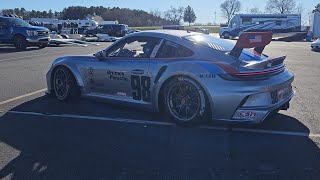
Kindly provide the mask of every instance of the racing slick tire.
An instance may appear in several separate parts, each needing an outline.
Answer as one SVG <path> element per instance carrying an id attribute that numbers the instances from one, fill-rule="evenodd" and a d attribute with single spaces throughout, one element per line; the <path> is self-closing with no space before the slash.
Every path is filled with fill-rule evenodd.
<path id="1" fill-rule="evenodd" d="M 63 66 L 58 66 L 53 72 L 53 78 L 52 76 L 53 84 L 53 91 L 57 99 L 61 101 L 66 101 L 70 99 L 75 99 L 79 97 L 80 95 L 80 90 L 74 77 L 70 70 Z"/>
<path id="2" fill-rule="evenodd" d="M 166 84 L 165 84 L 163 92 L 164 102 L 164 111 L 167 117 L 168 117 L 178 125 L 185 126 L 194 126 L 203 122 L 204 118 L 208 117 L 208 102 L 205 93 L 203 89 L 196 81 L 189 77 L 181 76 L 182 77 L 177 77 L 172 80 Z"/>
<path id="3" fill-rule="evenodd" d="M 18 35 L 14 37 L 13 42 L 14 42 L 14 46 L 15 46 L 17 50 L 26 50 L 27 46 L 28 46 L 28 42 L 27 42 L 26 38 L 20 35 Z"/>

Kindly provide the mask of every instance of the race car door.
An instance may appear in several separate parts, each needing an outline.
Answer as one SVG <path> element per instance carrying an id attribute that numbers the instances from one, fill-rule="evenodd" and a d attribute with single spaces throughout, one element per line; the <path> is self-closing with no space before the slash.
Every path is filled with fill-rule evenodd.
<path id="1" fill-rule="evenodd" d="M 105 88 L 109 95 L 121 100 L 139 103 L 142 104 L 149 104 L 151 101 L 151 97 L 150 90 L 151 80 L 149 72 L 150 57 L 155 56 L 154 48 L 159 44 L 161 39 L 153 37 L 140 36 L 142 37 L 132 37 L 126 38 L 120 41 L 107 51 L 106 54 L 107 58 L 103 62 L 106 68 L 106 84 Z"/>

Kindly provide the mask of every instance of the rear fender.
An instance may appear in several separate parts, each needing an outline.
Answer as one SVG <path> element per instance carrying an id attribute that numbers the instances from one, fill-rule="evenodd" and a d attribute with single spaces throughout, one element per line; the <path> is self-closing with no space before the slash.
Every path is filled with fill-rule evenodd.
<path id="1" fill-rule="evenodd" d="M 184 64 L 179 64 L 173 65 L 169 64 L 167 69 L 166 70 L 159 79 L 157 83 L 155 85 L 154 92 L 157 96 L 155 97 L 154 106 L 155 108 L 156 106 L 156 111 L 160 111 L 159 102 L 159 98 L 166 83 L 167 83 L 173 78 L 180 76 L 186 76 L 191 78 L 194 80 L 201 86 L 205 93 L 209 102 L 210 107 L 212 107 L 213 103 L 212 98 L 210 98 L 211 94 L 211 93 L 207 87 L 204 81 L 201 77 L 202 76 L 208 74 L 213 74 L 212 72 L 210 73 L 204 68 L 200 66 L 193 63 L 182 63 Z"/>

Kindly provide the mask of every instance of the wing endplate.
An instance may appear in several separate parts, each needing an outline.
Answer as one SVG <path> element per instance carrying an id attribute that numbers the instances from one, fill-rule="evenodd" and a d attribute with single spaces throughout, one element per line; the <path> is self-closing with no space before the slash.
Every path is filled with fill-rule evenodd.
<path id="1" fill-rule="evenodd" d="M 255 48 L 254 50 L 261 55 L 263 51 L 266 45 L 267 45 L 271 42 L 272 38 L 272 32 L 246 32 L 242 34 L 241 34 L 234 48 L 231 50 L 230 55 L 234 57 L 239 58 L 244 48 Z"/>

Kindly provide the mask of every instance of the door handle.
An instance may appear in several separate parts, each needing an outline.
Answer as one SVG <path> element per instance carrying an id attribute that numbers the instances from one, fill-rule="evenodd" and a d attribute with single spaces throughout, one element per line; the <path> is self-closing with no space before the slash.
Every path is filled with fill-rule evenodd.
<path id="1" fill-rule="evenodd" d="M 132 70 L 131 73 L 134 74 L 144 74 L 144 70 Z"/>

